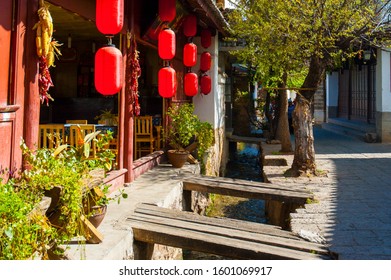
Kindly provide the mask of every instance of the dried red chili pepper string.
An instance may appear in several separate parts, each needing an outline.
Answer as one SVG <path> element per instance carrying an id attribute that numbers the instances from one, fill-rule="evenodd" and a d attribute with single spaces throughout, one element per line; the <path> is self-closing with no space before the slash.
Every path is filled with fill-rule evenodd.
<path id="1" fill-rule="evenodd" d="M 135 36 L 128 34 L 128 41 L 129 39 L 128 46 L 129 49 L 127 53 L 127 93 L 130 94 L 130 100 L 133 107 L 133 115 L 137 116 L 140 115 L 140 107 L 138 99 L 139 95 L 138 94 L 138 79 L 141 74 L 141 70 L 139 62 L 139 53 L 137 50 L 137 45 L 136 41 Z"/>
<path id="2" fill-rule="evenodd" d="M 50 87 L 53 87 L 54 85 L 52 81 L 51 77 L 46 60 L 47 59 L 43 56 L 42 55 L 39 59 L 39 75 L 38 79 L 39 91 L 40 98 L 42 105 L 45 101 L 47 106 L 48 104 L 49 106 L 49 100 L 53 101 L 54 100 L 48 92 Z"/>

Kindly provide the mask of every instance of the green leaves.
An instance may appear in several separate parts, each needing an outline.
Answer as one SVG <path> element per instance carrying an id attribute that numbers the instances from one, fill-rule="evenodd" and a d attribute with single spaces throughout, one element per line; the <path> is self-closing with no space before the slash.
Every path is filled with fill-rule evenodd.
<path id="1" fill-rule="evenodd" d="M 390 44 L 390 39 L 386 32 L 386 25 L 381 16 L 385 11 L 387 1 L 328 0 L 314 1 L 305 1 L 297 0 L 289 1 L 279 0 L 273 1 L 263 0 L 246 1 L 246 0 L 237 1 L 239 7 L 228 15 L 230 24 L 233 31 L 232 35 L 233 39 L 244 39 L 247 44 L 246 49 L 233 53 L 240 61 L 258 68 L 256 78 L 266 84 L 272 75 L 281 79 L 283 73 L 288 73 L 288 77 L 307 70 L 309 62 L 314 56 L 322 60 L 321 65 L 333 66 L 341 62 L 335 59 L 345 59 L 353 55 L 359 50 L 366 45 L 375 43 L 379 46 L 385 46 Z"/>
<path id="2" fill-rule="evenodd" d="M 166 131 L 165 136 L 169 141 L 170 145 L 174 148 L 178 150 L 184 149 L 189 145 L 191 141 L 197 141 L 198 156 L 201 158 L 208 148 L 213 144 L 214 134 L 213 129 L 211 124 L 207 122 L 201 122 L 198 117 L 194 113 L 194 104 L 186 103 L 181 105 L 175 105 L 169 108 L 167 114 L 171 119 L 168 129 Z"/>

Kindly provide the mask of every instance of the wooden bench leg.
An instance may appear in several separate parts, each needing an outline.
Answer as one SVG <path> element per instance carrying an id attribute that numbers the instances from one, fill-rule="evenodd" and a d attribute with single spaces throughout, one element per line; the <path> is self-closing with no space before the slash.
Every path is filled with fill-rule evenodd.
<path id="1" fill-rule="evenodd" d="M 134 258 L 136 260 L 151 260 L 153 255 L 154 248 L 154 244 L 138 241 L 135 240 L 133 244 Z"/>
<path id="2" fill-rule="evenodd" d="M 183 210 L 183 211 L 192 212 L 192 191 L 190 190 L 183 190 L 182 206 Z"/>

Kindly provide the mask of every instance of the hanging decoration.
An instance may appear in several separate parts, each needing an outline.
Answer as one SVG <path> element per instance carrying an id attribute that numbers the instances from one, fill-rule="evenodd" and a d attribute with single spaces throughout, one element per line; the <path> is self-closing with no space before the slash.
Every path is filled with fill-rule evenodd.
<path id="1" fill-rule="evenodd" d="M 112 40 L 113 36 L 121 31 L 123 27 L 124 15 L 124 0 L 96 0 L 96 25 L 98 30 L 106 36 L 108 42 L 107 45 L 99 49 L 95 54 L 95 61 L 94 82 L 96 90 L 103 95 L 113 95 L 117 93 L 121 90 L 123 83 L 123 60 L 121 51 L 112 44 Z"/>
<path id="2" fill-rule="evenodd" d="M 95 86 L 98 92 L 99 92 L 103 95 L 113 95 L 117 93 L 122 87 L 123 76 L 122 75 L 123 68 L 122 57 L 122 52 L 113 45 L 109 45 L 99 49 L 96 53 L 95 58 L 95 69 L 94 73 L 95 77 Z"/>
<path id="3" fill-rule="evenodd" d="M 197 47 L 192 41 L 193 37 L 197 34 L 197 18 L 194 14 L 190 14 L 185 17 L 183 23 L 183 27 L 182 25 L 184 35 L 187 37 L 188 41 L 184 46 L 183 51 L 183 63 L 187 69 L 186 73 L 184 77 L 184 91 L 185 95 L 192 97 L 198 93 L 198 78 L 196 74 L 191 71 L 191 67 L 195 66 L 197 62 Z"/>
<path id="4" fill-rule="evenodd" d="M 123 26 L 124 18 L 124 0 L 96 0 L 96 24 L 97 28 L 102 34 L 109 35 L 113 35 L 118 33 L 122 30 Z"/>
<path id="5" fill-rule="evenodd" d="M 160 95 L 164 98 L 170 98 L 174 96 L 176 92 L 177 86 L 176 75 L 176 71 L 172 68 L 169 66 L 167 66 L 160 69 L 158 75 L 158 91 Z"/>
<path id="6" fill-rule="evenodd" d="M 191 15 L 186 16 L 183 23 L 183 31 L 185 36 L 188 37 L 193 37 L 196 35 L 197 31 L 197 18 L 195 15 L 189 14 Z"/>
<path id="7" fill-rule="evenodd" d="M 170 60 L 174 58 L 175 57 L 176 49 L 176 39 L 174 31 L 168 28 L 164 28 L 166 29 L 161 30 L 158 36 L 158 53 L 160 58 L 164 60 Z"/>
<path id="8" fill-rule="evenodd" d="M 183 52 L 183 62 L 186 67 L 192 67 L 196 65 L 197 61 L 197 46 L 193 43 L 189 43 L 185 44 Z"/>
<path id="9" fill-rule="evenodd" d="M 201 32 L 201 45 L 206 49 L 210 47 L 211 43 L 211 34 L 210 30 L 206 29 L 203 29 Z"/>
<path id="10" fill-rule="evenodd" d="M 208 52 L 203 52 L 201 55 L 200 69 L 202 72 L 206 72 L 206 71 L 210 70 L 211 66 L 211 54 Z"/>
<path id="11" fill-rule="evenodd" d="M 137 44 L 135 36 L 128 31 L 127 34 L 127 46 L 128 52 L 127 50 L 126 69 L 126 86 L 127 84 L 126 92 L 130 99 L 130 103 L 133 105 L 132 108 L 131 116 L 136 116 L 140 115 L 140 107 L 138 99 L 139 96 L 138 91 L 138 79 L 141 75 L 141 68 L 139 62 L 139 53 L 137 50 Z"/>
<path id="12" fill-rule="evenodd" d="M 195 96 L 198 92 L 198 78 L 197 74 L 190 72 L 185 74 L 184 80 L 185 94 L 188 96 Z"/>
<path id="13" fill-rule="evenodd" d="M 169 98 L 173 97 L 176 93 L 177 87 L 176 75 L 176 71 L 170 65 L 170 61 L 175 57 L 176 51 L 176 39 L 175 32 L 169 28 L 166 23 L 163 28 L 159 33 L 158 38 L 158 52 L 159 56 L 163 61 L 164 67 L 159 70 L 158 77 L 158 94 L 164 98 Z M 165 23 L 170 22 L 174 20 L 176 16 L 176 0 L 159 0 L 159 16 L 161 20 Z"/>
<path id="14" fill-rule="evenodd" d="M 159 0 L 159 4 L 158 9 L 159 16 L 162 22 L 170 22 L 174 20 L 176 16 L 176 0 Z"/>
<path id="15" fill-rule="evenodd" d="M 207 75 L 205 75 L 201 77 L 201 93 L 207 95 L 211 92 L 211 77 Z"/>
<path id="16" fill-rule="evenodd" d="M 62 45 L 52 38 L 53 32 L 53 21 L 48 6 L 41 0 L 39 2 L 40 9 L 39 7 L 38 12 L 39 21 L 34 25 L 33 30 L 37 29 L 36 30 L 36 44 L 37 54 L 39 58 L 39 72 L 38 83 L 40 99 L 42 104 L 46 102 L 46 105 L 49 105 L 49 100 L 53 101 L 54 100 L 48 92 L 50 88 L 54 86 L 51 77 L 49 69 L 51 67 L 55 67 L 54 62 L 56 57 L 58 57 L 61 53 L 58 47 Z"/>
<path id="17" fill-rule="evenodd" d="M 211 78 L 207 73 L 211 68 L 212 62 L 212 58 L 211 54 L 207 51 L 205 51 L 201 54 L 200 63 L 200 68 L 201 76 L 200 80 L 201 93 L 207 95 L 211 92 L 212 86 Z M 201 32 L 201 45 L 206 49 L 210 47 L 212 41 L 211 37 L 211 33 L 209 29 L 203 29 Z"/>

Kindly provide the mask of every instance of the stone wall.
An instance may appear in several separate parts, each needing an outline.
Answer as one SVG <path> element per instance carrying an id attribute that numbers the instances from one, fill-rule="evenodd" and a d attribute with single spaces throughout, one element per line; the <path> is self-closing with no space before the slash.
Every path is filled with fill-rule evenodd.
<path id="1" fill-rule="evenodd" d="M 325 121 L 326 114 L 325 113 L 325 93 L 324 82 L 322 82 L 315 93 L 314 98 L 314 115 L 315 123 L 319 124 L 320 123 L 324 123 Z"/>

